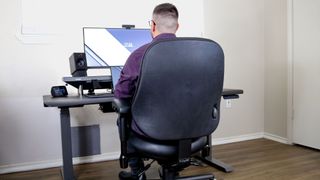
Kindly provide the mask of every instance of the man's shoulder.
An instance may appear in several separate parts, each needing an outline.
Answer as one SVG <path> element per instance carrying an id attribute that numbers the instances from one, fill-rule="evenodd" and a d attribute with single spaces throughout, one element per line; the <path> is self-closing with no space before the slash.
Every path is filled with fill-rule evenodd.
<path id="1" fill-rule="evenodd" d="M 141 58 L 144 54 L 146 50 L 150 44 L 149 42 L 148 44 L 146 44 L 140 47 L 139 48 L 132 52 L 129 58 L 129 59 L 136 58 Z"/>
<path id="2" fill-rule="evenodd" d="M 133 53 L 144 53 L 146 49 L 147 49 L 150 44 L 151 43 L 148 43 L 144 45 L 135 50 Z"/>

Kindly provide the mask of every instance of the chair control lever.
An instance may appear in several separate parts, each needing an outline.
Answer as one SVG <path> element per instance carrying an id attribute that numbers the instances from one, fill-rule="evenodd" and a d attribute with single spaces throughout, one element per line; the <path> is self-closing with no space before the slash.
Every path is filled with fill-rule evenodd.
<path id="1" fill-rule="evenodd" d="M 212 115 L 213 119 L 217 119 L 219 114 L 218 110 L 215 106 L 212 111 Z"/>

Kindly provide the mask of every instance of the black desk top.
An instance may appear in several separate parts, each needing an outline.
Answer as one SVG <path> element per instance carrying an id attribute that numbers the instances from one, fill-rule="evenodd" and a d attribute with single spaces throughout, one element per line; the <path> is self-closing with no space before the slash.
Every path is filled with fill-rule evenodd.
<path id="1" fill-rule="evenodd" d="M 66 97 L 56 97 L 54 98 L 50 95 L 44 95 L 43 98 L 44 107 L 60 107 L 58 108 L 67 107 L 80 107 L 85 105 L 96 104 L 101 104 L 111 102 L 113 101 L 114 97 L 111 93 L 109 97 L 88 97 L 84 96 L 80 97 L 79 95 L 70 95 Z M 226 99 L 234 99 L 239 97 L 238 94 L 243 94 L 243 90 L 239 89 L 223 89 L 222 96 Z"/>
<path id="2" fill-rule="evenodd" d="M 243 90 L 239 89 L 232 89 L 224 88 L 222 94 L 222 96 L 231 96 L 236 95 L 243 94 Z"/>

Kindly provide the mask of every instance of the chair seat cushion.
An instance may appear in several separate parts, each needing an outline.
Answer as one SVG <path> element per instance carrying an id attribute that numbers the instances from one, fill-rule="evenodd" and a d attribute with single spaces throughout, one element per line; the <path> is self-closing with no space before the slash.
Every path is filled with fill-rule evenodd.
<path id="1" fill-rule="evenodd" d="M 158 160 L 173 160 L 175 156 L 176 157 L 177 157 L 178 151 L 178 141 L 162 141 L 152 140 L 133 134 L 131 134 L 129 140 L 128 139 L 128 144 L 133 150 L 134 148 L 134 153 L 136 153 L 146 158 L 150 158 Z M 207 136 L 202 137 L 198 138 L 192 140 L 191 149 L 191 153 L 195 153 L 199 151 L 206 145 L 207 141 Z"/>

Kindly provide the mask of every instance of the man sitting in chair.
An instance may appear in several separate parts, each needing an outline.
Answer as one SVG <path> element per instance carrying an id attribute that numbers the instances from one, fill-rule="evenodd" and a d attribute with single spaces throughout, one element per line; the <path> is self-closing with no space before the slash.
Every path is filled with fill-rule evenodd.
<path id="1" fill-rule="evenodd" d="M 173 5 L 169 3 L 165 3 L 159 5 L 154 8 L 153 12 L 152 19 L 149 23 L 151 31 L 151 34 L 153 38 L 153 42 L 165 39 L 169 39 L 176 38 L 175 34 L 179 26 L 178 19 L 178 12 L 177 8 Z M 140 71 L 140 65 L 144 54 L 150 43 L 140 47 L 131 54 L 127 60 L 125 65 L 122 70 L 120 78 L 115 88 L 115 94 L 114 92 L 116 98 L 132 98 L 135 92 L 138 78 Z M 120 179 L 138 179 L 138 174 L 144 166 L 142 159 L 138 158 L 129 158 L 129 165 L 131 169 L 131 172 L 121 172 L 119 175 Z M 134 118 L 131 125 L 131 129 L 136 133 L 143 136 L 144 135 L 139 129 L 135 123 Z"/>

